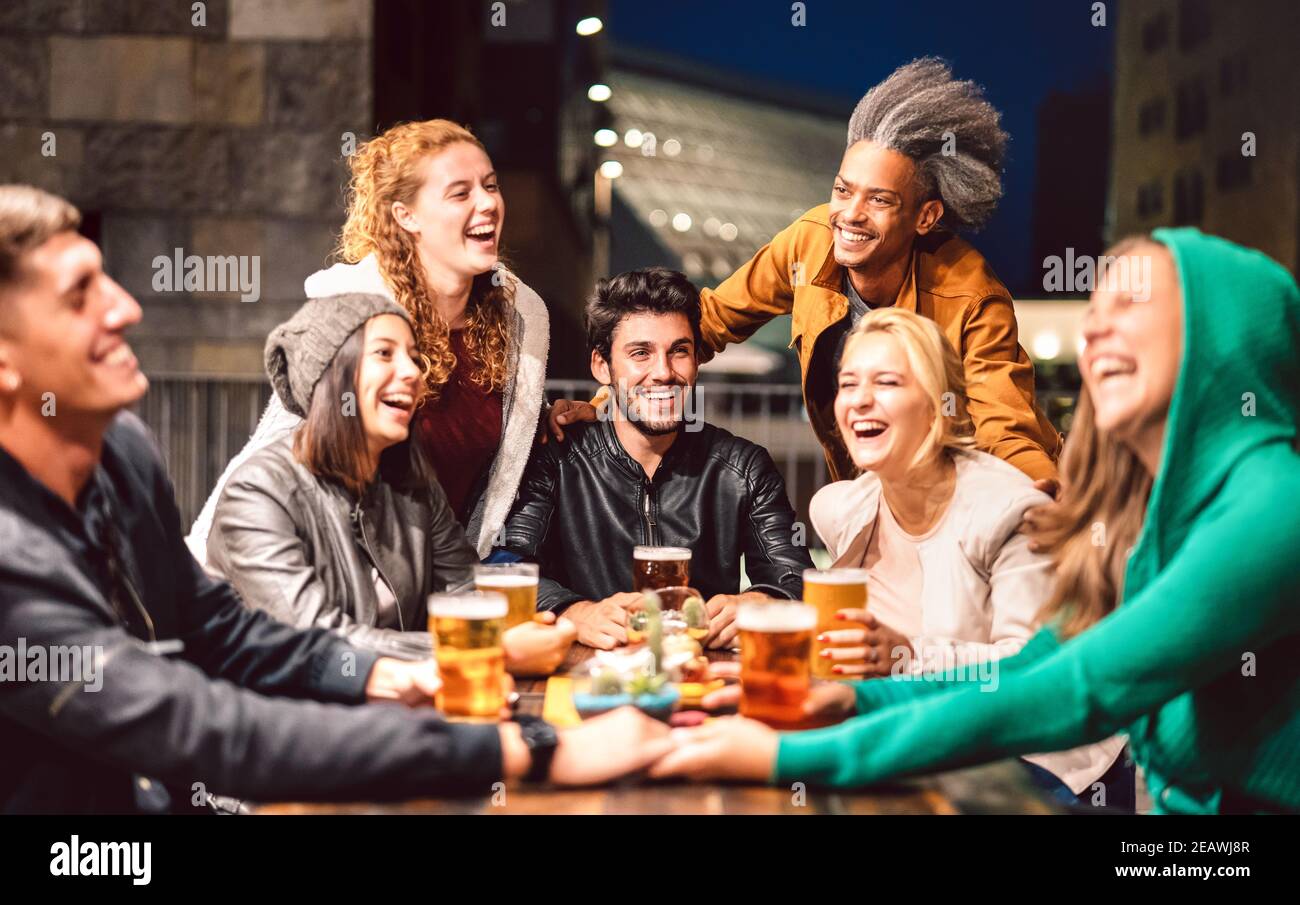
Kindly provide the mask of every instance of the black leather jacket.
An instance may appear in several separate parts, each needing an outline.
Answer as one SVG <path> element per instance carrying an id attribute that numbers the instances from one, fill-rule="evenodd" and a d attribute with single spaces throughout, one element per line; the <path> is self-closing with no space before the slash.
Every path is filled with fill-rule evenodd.
<path id="1" fill-rule="evenodd" d="M 360 648 L 410 660 L 432 656 L 432 643 L 427 628 L 426 600 L 429 594 L 470 585 L 478 559 L 435 479 L 397 484 L 381 478 L 370 485 L 359 504 L 339 485 L 316 477 L 294 457 L 291 434 L 259 450 L 232 474 L 222 492 L 207 541 L 209 571 L 231 582 L 247 604 L 299 628 L 326 627 Z M 381 627 L 377 580 L 390 591 L 398 606 L 387 627 Z"/>
<path id="2" fill-rule="evenodd" d="M 504 548 L 542 566 L 538 608 L 559 610 L 578 600 L 598 600 L 632 588 L 632 548 L 640 543 L 691 548 L 690 584 L 706 596 L 739 592 L 741 556 L 752 588 L 775 596 L 797 598 L 802 594 L 802 569 L 813 567 L 807 549 L 795 543 L 794 513 L 788 501 L 783 480 L 766 449 L 701 421 L 697 432 L 681 431 L 651 480 L 619 443 L 611 420 L 566 426 L 566 440 L 536 447 L 505 529 Z"/>

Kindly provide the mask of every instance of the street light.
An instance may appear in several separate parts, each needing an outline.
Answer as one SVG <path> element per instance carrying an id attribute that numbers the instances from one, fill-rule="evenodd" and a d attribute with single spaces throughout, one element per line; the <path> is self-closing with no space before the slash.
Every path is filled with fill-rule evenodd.
<path id="1" fill-rule="evenodd" d="M 594 134 L 594 138 L 595 144 L 601 147 L 610 147 L 617 143 L 618 139 L 618 135 L 613 129 L 603 128 L 598 130 Z"/>
<path id="2" fill-rule="evenodd" d="M 622 163 L 616 160 L 605 160 L 600 167 L 600 174 L 608 179 L 612 180 L 621 176 L 624 169 Z"/>
<path id="3" fill-rule="evenodd" d="M 603 27 L 603 21 L 598 17 L 588 17 L 579 21 L 576 25 L 576 33 L 581 36 L 591 36 L 601 31 Z"/>
<path id="4" fill-rule="evenodd" d="M 596 102 L 605 102 L 611 97 L 612 91 L 608 85 L 596 83 L 590 86 L 587 93 L 589 100 Z"/>

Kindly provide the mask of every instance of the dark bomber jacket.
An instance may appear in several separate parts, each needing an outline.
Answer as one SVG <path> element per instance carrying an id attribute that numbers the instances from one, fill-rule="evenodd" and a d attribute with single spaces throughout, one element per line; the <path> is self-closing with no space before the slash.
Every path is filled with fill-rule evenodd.
<path id="1" fill-rule="evenodd" d="M 185 546 L 172 491 L 152 438 L 137 418 L 121 413 L 109 428 L 97 472 L 73 511 L 0 447 L 0 643 L 14 653 L 78 646 L 103 652 L 96 674 L 0 680 L 0 810 L 7 812 L 120 812 L 188 808 L 198 782 L 209 792 L 264 800 L 388 798 L 486 790 L 502 773 L 497 727 L 449 724 L 432 710 L 412 711 L 393 705 L 358 705 L 376 655 L 352 647 L 325 629 L 297 630 L 245 607 L 229 585 L 206 576 Z M 115 529 L 127 604 L 116 610 L 109 601 L 105 525 Z M 147 645 L 150 637 L 183 649 L 174 654 Z"/>
<path id="2" fill-rule="evenodd" d="M 782 478 L 766 449 L 701 421 L 698 431 L 682 430 L 650 480 L 617 440 L 612 420 L 566 426 L 566 440 L 536 447 L 505 529 L 505 549 L 540 565 L 539 608 L 559 610 L 579 600 L 598 600 L 632 588 L 632 547 L 643 544 L 691 548 L 690 581 L 706 597 L 739 592 L 741 555 L 754 590 L 797 599 L 802 595 L 802 569 L 813 567 L 806 547 L 796 543 L 795 519 Z"/>

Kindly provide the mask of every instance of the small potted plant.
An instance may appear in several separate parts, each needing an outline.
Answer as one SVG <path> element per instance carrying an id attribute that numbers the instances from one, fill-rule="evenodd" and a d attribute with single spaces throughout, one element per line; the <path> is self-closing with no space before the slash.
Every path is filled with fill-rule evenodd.
<path id="1" fill-rule="evenodd" d="M 645 613 L 644 631 L 646 646 L 637 651 L 599 654 L 591 665 L 576 676 L 573 685 L 573 704 L 579 715 L 585 719 L 627 705 L 634 706 L 651 716 L 667 722 L 681 694 L 671 683 L 669 673 L 664 668 L 664 617 L 657 594 L 648 591 L 641 612 Z"/>

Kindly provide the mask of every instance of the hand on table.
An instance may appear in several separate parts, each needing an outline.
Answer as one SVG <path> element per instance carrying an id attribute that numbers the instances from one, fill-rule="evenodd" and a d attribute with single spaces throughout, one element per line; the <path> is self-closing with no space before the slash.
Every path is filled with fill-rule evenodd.
<path id="1" fill-rule="evenodd" d="M 435 696 L 442 685 L 435 660 L 405 661 L 390 657 L 380 657 L 375 662 L 366 683 L 365 692 L 367 700 L 372 702 L 387 701 L 401 703 L 410 707 L 433 706 Z"/>
<path id="2" fill-rule="evenodd" d="M 761 722 L 737 716 L 715 719 L 697 728 L 673 730 L 671 740 L 673 748 L 650 766 L 649 775 L 654 778 L 683 777 L 699 780 L 730 779 L 769 782 L 774 769 L 778 745 L 778 733 Z"/>
<path id="3" fill-rule="evenodd" d="M 577 626 L 567 617 L 557 621 L 554 613 L 539 613 L 537 618 L 541 620 L 520 624 L 506 631 L 503 637 L 507 671 L 516 676 L 533 676 L 550 675 L 561 665 L 578 633 Z"/>
<path id="4" fill-rule="evenodd" d="M 551 781 L 563 785 L 588 785 L 599 784 L 642 769 L 659 760 L 671 751 L 674 743 L 667 725 L 646 715 L 633 707 L 627 706 L 585 721 L 580 725 L 560 732 L 560 743 L 555 753 L 551 768 Z"/>
<path id="5" fill-rule="evenodd" d="M 702 642 L 704 647 L 714 649 L 726 649 L 733 646 L 738 632 L 738 627 L 735 623 L 739 603 L 750 601 L 759 601 L 768 599 L 768 595 L 758 592 L 745 592 L 737 595 L 717 594 L 706 602 L 706 612 L 709 618 L 709 633 Z"/>
<path id="6" fill-rule="evenodd" d="M 865 623 L 866 629 L 843 629 L 824 632 L 817 638 L 821 644 L 848 645 L 822 649 L 821 656 L 832 661 L 866 661 L 863 663 L 836 662 L 831 669 L 835 674 L 849 676 L 886 676 L 897 670 L 905 669 L 914 655 L 909 639 L 905 636 L 877 620 L 864 609 L 843 609 L 836 612 L 835 619 Z"/>
<path id="7" fill-rule="evenodd" d="M 814 682 L 803 708 L 804 715 L 812 722 L 837 722 L 853 714 L 856 708 L 856 697 L 851 687 L 841 682 Z M 701 702 L 703 709 L 711 711 L 738 706 L 741 695 L 741 685 L 730 684 L 704 696 Z M 710 664 L 709 679 L 740 677 L 741 665 L 736 662 L 716 662 Z"/>
<path id="8" fill-rule="evenodd" d="M 629 610 L 639 605 L 643 596 L 640 592 L 619 592 L 598 602 L 586 601 L 576 602 L 568 607 L 564 615 L 577 626 L 577 641 L 597 649 L 608 650 L 627 643 L 627 626 Z"/>

